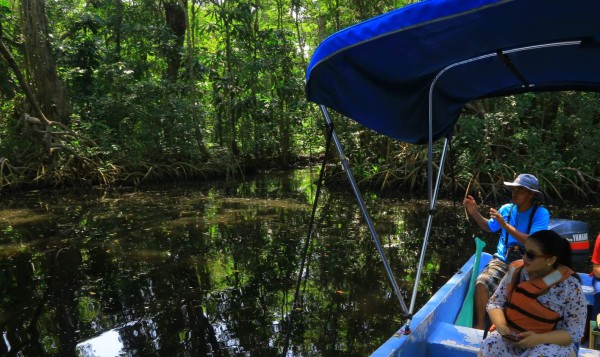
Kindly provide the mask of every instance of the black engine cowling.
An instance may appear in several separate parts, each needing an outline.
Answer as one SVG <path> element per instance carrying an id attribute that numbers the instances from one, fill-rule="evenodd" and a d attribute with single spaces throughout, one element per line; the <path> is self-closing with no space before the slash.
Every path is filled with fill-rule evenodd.
<path id="1" fill-rule="evenodd" d="M 590 258 L 590 243 L 588 233 L 588 224 L 585 222 L 563 219 L 551 219 L 549 223 L 549 228 L 568 240 L 570 243 L 572 251 L 572 256 L 574 268 L 577 269 Z"/>

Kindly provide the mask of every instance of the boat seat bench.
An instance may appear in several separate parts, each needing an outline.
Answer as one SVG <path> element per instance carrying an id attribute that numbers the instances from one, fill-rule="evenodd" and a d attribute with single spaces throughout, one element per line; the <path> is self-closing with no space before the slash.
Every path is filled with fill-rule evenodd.
<path id="1" fill-rule="evenodd" d="M 459 356 L 476 356 L 483 338 L 483 331 L 476 329 L 458 326 L 450 323 L 441 322 L 429 336 L 427 346 L 427 356 L 442 356 L 446 357 Z M 589 284 L 585 286 L 585 280 L 590 279 L 588 275 L 580 274 L 582 280 L 584 293 L 589 305 L 593 305 L 594 298 L 593 295 L 593 289 Z M 579 356 L 600 356 L 600 351 L 586 348 L 580 348 Z"/>
<path id="2" fill-rule="evenodd" d="M 386 357 L 403 355 L 410 356 L 442 356 L 446 357 L 459 356 L 477 356 L 483 336 L 483 331 L 476 329 L 454 325 L 458 312 L 455 306 L 461 306 L 468 287 L 468 282 L 472 272 L 473 258 L 470 259 L 429 301 L 414 317 L 413 322 L 415 327 L 410 335 L 403 335 L 400 331 L 383 344 L 372 356 L 381 357 Z M 594 293 L 589 274 L 579 273 L 582 283 L 582 287 L 590 312 L 594 302 Z M 579 356 L 600 356 L 600 350 L 589 349 L 584 346 L 579 351 Z M 481 260 L 482 267 L 491 259 L 491 255 L 484 253 Z"/>
<path id="3" fill-rule="evenodd" d="M 427 355 L 432 356 L 456 357 L 463 356 L 477 356 L 483 336 L 483 331 L 481 330 L 453 325 L 448 323 L 440 323 L 435 330 L 429 337 L 427 345 L 428 346 Z M 586 348 L 580 348 L 578 356 L 600 356 L 600 351 Z"/>

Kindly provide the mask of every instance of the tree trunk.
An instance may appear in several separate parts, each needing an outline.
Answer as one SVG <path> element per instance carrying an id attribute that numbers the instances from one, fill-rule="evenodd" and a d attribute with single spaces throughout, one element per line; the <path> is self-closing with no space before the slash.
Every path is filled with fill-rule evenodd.
<path id="1" fill-rule="evenodd" d="M 173 82 L 176 81 L 178 72 L 181 67 L 183 47 L 187 25 L 186 17 L 187 5 L 187 0 L 174 1 L 165 3 L 165 11 L 166 21 L 171 33 L 175 40 L 173 45 L 167 45 L 166 53 L 167 59 L 167 79 Z"/>
<path id="2" fill-rule="evenodd" d="M 22 13 L 23 31 L 25 38 L 25 57 L 28 76 L 33 88 L 34 95 L 38 102 L 42 112 L 44 112 L 49 119 L 63 123 L 68 123 L 71 110 L 68 101 L 64 84 L 58 77 L 54 59 L 48 37 L 48 30 L 47 19 L 43 0 L 21 0 L 22 5 L 21 9 Z"/>
<path id="3" fill-rule="evenodd" d="M 124 6 L 122 0 L 115 0 L 116 11 L 115 18 L 115 26 L 114 30 L 115 36 L 115 45 L 116 61 L 121 61 L 122 38 L 123 26 L 123 22 Z"/>
<path id="4" fill-rule="evenodd" d="M 190 21 L 186 11 L 187 22 L 189 29 L 187 36 L 188 56 L 188 76 L 190 92 L 190 110 L 193 121 L 195 135 L 200 159 L 203 161 L 208 159 L 208 152 L 204 143 L 204 137 L 202 133 L 200 119 L 198 115 L 198 110 L 196 106 L 198 93 L 196 89 L 196 81 L 194 68 L 195 66 L 195 60 L 194 60 L 196 52 L 195 45 L 195 41 L 193 27 L 196 23 L 196 12 L 195 8 L 192 8 L 192 21 Z"/>

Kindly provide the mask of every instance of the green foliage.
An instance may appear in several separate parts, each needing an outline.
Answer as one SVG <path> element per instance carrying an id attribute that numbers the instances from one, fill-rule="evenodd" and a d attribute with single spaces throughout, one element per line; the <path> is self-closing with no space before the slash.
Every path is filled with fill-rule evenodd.
<path id="1" fill-rule="evenodd" d="M 29 110 L 5 61 L 0 61 L 0 156 L 3 160 L 0 185 L 29 181 L 62 184 L 68 182 L 113 182 L 203 176 L 207 171 L 238 176 L 246 167 L 289 166 L 297 157 L 322 155 L 325 141 L 320 111 L 304 99 L 304 77 L 309 55 L 326 36 L 342 28 L 414 1 L 383 0 L 374 2 L 329 0 L 255 3 L 247 0 L 187 1 L 187 19 L 173 22 L 162 1 L 139 2 L 66 0 L 46 3 L 49 28 L 48 41 L 55 55 L 56 70 L 67 87 L 72 108 L 70 128 L 78 137 L 63 138 L 64 149 L 52 155 L 40 145 L 41 135 L 19 119 Z M 596 94 L 568 92 L 525 95 L 470 103 L 459 121 L 446 174 L 456 178 L 455 187 L 445 187 L 446 192 L 471 187 L 485 197 L 499 197 L 503 192 L 500 182 L 526 170 L 537 174 L 551 197 L 558 198 L 570 192 L 581 198 L 598 191 L 600 146 L 590 144 L 599 133 L 599 106 Z M 385 190 L 394 189 L 420 193 L 426 189 L 427 158 L 423 146 L 405 145 L 386 138 L 332 113 L 338 132 L 359 181 Z M 19 4 L 2 1 L 0 7 L 4 38 L 25 74 L 28 70 L 18 20 Z M 181 37 L 176 25 L 185 25 L 185 42 Z M 435 144 L 435 157 L 440 156 L 441 144 Z"/>
<path id="2" fill-rule="evenodd" d="M 511 97 L 488 100 L 479 108 L 494 109 L 493 113 L 466 113 L 461 119 L 457 128 L 454 148 L 459 153 L 456 171 L 463 173 L 462 180 L 474 178 L 484 195 L 499 196 L 502 181 L 512 180 L 518 173 L 529 172 L 537 175 L 550 199 L 564 200 L 564 194 L 571 193 L 580 199 L 591 199 L 598 188 L 598 167 L 594 164 L 599 158 L 598 147 L 595 143 L 598 133 L 598 116 L 600 112 L 597 94 L 565 92 L 557 93 L 529 94 Z M 471 172 L 471 178 L 464 174 Z"/>
<path id="3" fill-rule="evenodd" d="M 565 92 L 561 93 L 531 93 L 518 96 L 482 100 L 468 105 L 458 121 L 446 166 L 441 195 L 457 197 L 463 195 L 467 189 L 481 198 L 494 201 L 505 199 L 506 195 L 502 182 L 511 180 L 521 172 L 531 172 L 540 179 L 547 201 L 589 202 L 599 198 L 600 182 L 600 171 L 597 163 L 600 158 L 600 149 L 596 143 L 600 128 L 600 108 L 598 94 L 588 93 Z M 427 188 L 427 169 L 426 146 L 400 144 L 339 118 L 334 118 L 341 138 L 358 180 L 364 184 L 377 187 L 383 190 L 399 190 L 406 193 L 424 193 Z M 434 161 L 441 156 L 441 141 L 434 145 Z"/>

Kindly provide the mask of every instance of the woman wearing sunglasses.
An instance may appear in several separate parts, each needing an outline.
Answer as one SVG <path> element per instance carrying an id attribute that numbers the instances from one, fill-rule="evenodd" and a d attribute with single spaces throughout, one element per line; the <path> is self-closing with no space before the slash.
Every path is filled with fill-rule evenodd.
<path id="1" fill-rule="evenodd" d="M 551 230 L 542 230 L 531 234 L 525 243 L 525 252 L 523 259 L 511 263 L 508 272 L 488 302 L 487 311 L 495 329 L 482 343 L 479 356 L 576 356 L 578 344 L 583 336 L 587 311 L 587 303 L 582 290 L 578 275 L 572 269 L 570 243 Z"/>

